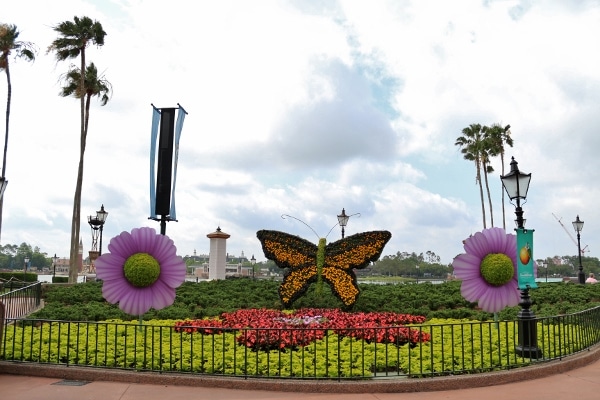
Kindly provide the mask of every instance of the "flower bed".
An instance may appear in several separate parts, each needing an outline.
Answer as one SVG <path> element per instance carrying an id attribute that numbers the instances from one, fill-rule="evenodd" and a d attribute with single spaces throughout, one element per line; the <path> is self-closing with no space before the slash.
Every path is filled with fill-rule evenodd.
<path id="1" fill-rule="evenodd" d="M 408 324 L 422 324 L 426 317 L 387 312 L 349 313 L 334 309 L 303 309 L 292 312 L 285 312 L 268 309 L 243 309 L 228 313 L 224 313 L 217 319 L 185 320 L 175 323 L 176 332 L 198 333 L 206 335 L 220 334 L 226 331 L 249 329 L 236 337 L 237 343 L 256 351 L 261 350 L 266 351 L 273 350 L 296 349 L 322 339 L 330 331 L 338 335 L 378 343 L 400 345 L 408 344 L 412 346 L 430 341 L 430 334 L 404 326 Z"/>

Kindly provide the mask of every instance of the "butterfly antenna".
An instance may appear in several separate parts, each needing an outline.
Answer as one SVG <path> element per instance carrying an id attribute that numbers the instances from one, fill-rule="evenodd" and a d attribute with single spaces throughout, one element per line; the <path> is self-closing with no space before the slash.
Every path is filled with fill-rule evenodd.
<path id="1" fill-rule="evenodd" d="M 281 215 L 282 219 L 286 219 L 286 217 L 292 218 L 302 223 L 308 227 L 317 237 L 319 240 L 320 238 L 318 234 L 317 234 L 315 230 L 306 223 L 298 218 L 285 214 L 283 214 Z"/>
<path id="2" fill-rule="evenodd" d="M 331 232 L 335 227 L 339 225 L 339 223 L 336 223 L 328 232 L 326 236 L 324 237 L 327 238 Z"/>

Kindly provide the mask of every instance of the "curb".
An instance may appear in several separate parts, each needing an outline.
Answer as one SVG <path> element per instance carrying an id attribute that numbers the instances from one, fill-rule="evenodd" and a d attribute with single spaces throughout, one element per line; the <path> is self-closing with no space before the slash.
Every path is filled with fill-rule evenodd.
<path id="1" fill-rule="evenodd" d="M 597 345 L 579 353 L 557 360 L 545 362 L 535 365 L 503 371 L 440 377 L 410 379 L 399 377 L 382 378 L 371 380 L 344 380 L 340 381 L 326 380 L 273 379 L 257 378 L 222 377 L 186 374 L 128 371 L 76 366 L 54 365 L 0 361 L 0 374 L 21 375 L 83 381 L 103 381 L 127 383 L 178 386 L 205 387 L 244 390 L 260 390 L 284 392 L 329 393 L 375 393 L 430 392 L 492 386 L 541 378 L 574 370 L 600 360 L 600 346 Z"/>

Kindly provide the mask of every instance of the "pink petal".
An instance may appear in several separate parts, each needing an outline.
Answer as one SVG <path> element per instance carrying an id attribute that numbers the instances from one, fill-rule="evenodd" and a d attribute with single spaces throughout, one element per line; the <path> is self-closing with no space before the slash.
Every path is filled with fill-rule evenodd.
<path id="1" fill-rule="evenodd" d="M 114 279 L 123 278 L 123 268 L 125 260 L 121 257 L 110 253 L 108 253 L 103 255 L 95 261 L 96 273 L 98 278 L 104 280 L 109 280 Z"/>
<path id="2" fill-rule="evenodd" d="M 105 280 L 103 283 L 102 290 L 103 297 L 109 302 L 114 304 L 120 301 L 120 299 L 132 290 L 129 284 L 128 285 L 124 279 L 118 279 L 109 281 Z"/>
<path id="3" fill-rule="evenodd" d="M 466 254 L 461 254 L 454 259 L 453 262 L 454 273 L 460 280 L 480 278 L 481 279 L 480 267 L 481 259 L 473 254 L 465 253 Z"/>
<path id="4" fill-rule="evenodd" d="M 477 232 L 471 237 L 466 240 L 464 245 L 465 251 L 469 254 L 475 255 L 481 259 L 487 254 L 488 250 L 486 237 L 481 232 Z"/>
<path id="5" fill-rule="evenodd" d="M 173 288 L 179 287 L 185 280 L 186 272 L 186 267 L 185 263 L 181 257 L 177 257 L 177 258 L 171 261 L 161 265 L 161 269 L 160 280 L 170 287 Z"/>
<path id="6" fill-rule="evenodd" d="M 152 291 L 148 288 L 136 288 L 128 292 L 122 296 L 119 302 L 119 307 L 125 312 L 132 315 L 142 315 L 148 311 L 152 306 Z"/>
<path id="7" fill-rule="evenodd" d="M 483 296 L 488 289 L 486 284 L 482 284 L 482 281 L 478 279 L 467 280 L 462 282 L 461 287 L 461 293 L 464 298 L 468 301 L 473 302 L 477 302 L 481 296 Z"/>
<path id="8" fill-rule="evenodd" d="M 153 300 L 152 304 L 153 308 L 158 310 L 164 308 L 173 304 L 175 297 L 176 293 L 174 289 L 169 287 L 162 282 L 158 280 L 152 287 L 153 296 Z"/>
<path id="9" fill-rule="evenodd" d="M 115 254 L 126 255 L 130 255 L 136 253 L 136 246 L 134 240 L 129 232 L 122 232 L 121 234 L 112 238 L 108 246 L 109 252 Z"/>

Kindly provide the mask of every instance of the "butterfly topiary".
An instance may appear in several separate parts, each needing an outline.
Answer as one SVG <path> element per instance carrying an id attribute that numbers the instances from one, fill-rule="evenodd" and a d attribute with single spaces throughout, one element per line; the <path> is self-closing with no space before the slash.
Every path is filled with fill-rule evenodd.
<path id="1" fill-rule="evenodd" d="M 330 285 L 334 294 L 339 298 L 346 307 L 351 307 L 356 301 L 360 292 L 357 284 L 356 277 L 353 270 L 364 268 L 379 258 L 385 245 L 391 239 L 391 233 L 387 231 L 374 231 L 355 234 L 334 242 L 327 244 L 324 238 L 319 239 L 318 246 L 298 236 L 294 236 L 280 231 L 261 230 L 256 233 L 262 245 L 265 257 L 273 261 L 281 268 L 287 269 L 278 291 L 283 304 L 286 308 L 306 292 L 311 283 L 322 279 Z"/>

